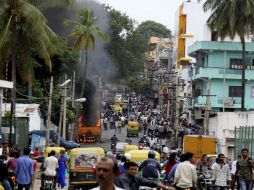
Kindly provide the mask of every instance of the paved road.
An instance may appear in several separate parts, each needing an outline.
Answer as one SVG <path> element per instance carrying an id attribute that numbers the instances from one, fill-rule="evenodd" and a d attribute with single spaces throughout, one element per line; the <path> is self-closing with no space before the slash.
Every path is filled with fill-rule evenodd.
<path id="1" fill-rule="evenodd" d="M 88 144 L 83 144 L 80 146 L 85 147 L 89 147 L 98 146 L 104 148 L 106 150 L 110 150 L 110 146 L 111 144 L 110 140 L 113 135 L 115 134 L 115 130 L 113 129 L 109 129 L 105 131 L 105 130 L 102 131 L 101 140 L 101 142 L 92 143 Z M 116 133 L 116 135 L 119 141 L 125 141 L 127 137 L 127 127 L 126 125 L 123 129 L 122 127 L 121 133 Z M 140 138 L 134 137 L 132 137 L 131 140 L 132 140 L 132 144 L 137 145 Z M 142 137 L 143 135 L 143 133 L 139 133 L 139 137 Z"/>

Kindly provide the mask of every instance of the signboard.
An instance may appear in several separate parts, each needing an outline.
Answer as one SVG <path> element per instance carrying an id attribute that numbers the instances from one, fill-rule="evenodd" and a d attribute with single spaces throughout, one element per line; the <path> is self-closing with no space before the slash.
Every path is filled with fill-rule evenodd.
<path id="1" fill-rule="evenodd" d="M 90 151 L 78 151 L 77 155 L 75 159 L 75 168 L 89 168 L 94 167 L 97 163 L 99 159 L 100 161 L 100 156 L 98 152 L 94 150 L 95 151 L 91 150 L 88 150 Z"/>
<path id="2" fill-rule="evenodd" d="M 12 89 L 13 87 L 13 82 L 2 80 L 0 80 L 0 87 L 3 88 L 8 88 Z"/>
<path id="3" fill-rule="evenodd" d="M 251 89 L 251 98 L 254 98 L 254 86 L 252 86 Z"/>
<path id="4" fill-rule="evenodd" d="M 233 106 L 234 104 L 234 100 L 224 100 L 224 106 Z"/>

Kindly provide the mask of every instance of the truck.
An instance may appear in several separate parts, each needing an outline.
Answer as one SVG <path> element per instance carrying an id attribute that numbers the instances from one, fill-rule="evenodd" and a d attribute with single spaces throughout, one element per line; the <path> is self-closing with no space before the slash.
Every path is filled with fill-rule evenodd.
<path id="1" fill-rule="evenodd" d="M 87 123 L 85 122 L 86 118 L 82 115 L 79 116 L 78 121 L 77 134 L 76 141 L 79 143 L 92 143 L 97 141 L 100 140 L 101 136 L 101 120 L 99 114 L 97 115 L 99 116 L 92 118 L 93 122 Z"/>
<path id="2" fill-rule="evenodd" d="M 190 152 L 192 152 L 194 155 L 194 159 L 199 161 L 203 154 L 212 155 L 216 155 L 216 138 L 212 136 L 194 135 L 185 135 L 183 141 L 183 153 Z"/>
<path id="3" fill-rule="evenodd" d="M 82 102 L 82 107 L 79 111 L 79 114 L 77 119 L 76 136 L 76 142 L 81 143 L 92 143 L 100 140 L 101 136 L 101 120 L 100 101 L 100 97 L 97 90 L 95 85 L 91 82 L 87 82 L 86 85 L 86 89 L 84 93 L 84 97 L 86 98 L 86 102 Z"/>

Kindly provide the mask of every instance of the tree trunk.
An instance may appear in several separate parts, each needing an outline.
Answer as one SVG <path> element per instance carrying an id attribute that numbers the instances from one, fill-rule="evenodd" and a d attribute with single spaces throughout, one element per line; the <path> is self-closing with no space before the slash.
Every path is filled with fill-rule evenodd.
<path id="1" fill-rule="evenodd" d="M 85 56 L 84 65 L 83 78 L 81 92 L 81 97 L 79 98 L 84 98 L 85 85 L 86 81 L 86 73 L 88 62 L 88 49 L 86 46 L 85 51 Z"/>
<path id="2" fill-rule="evenodd" d="M 9 141 L 9 145 L 13 144 L 12 143 L 12 128 L 14 121 L 15 114 L 15 110 L 16 106 L 15 107 L 16 97 L 16 68 L 17 54 L 17 50 L 15 46 L 13 46 L 12 49 L 12 60 L 11 58 L 12 64 L 12 76 L 13 88 L 11 92 L 11 111 L 10 116 L 11 114 L 10 123 L 10 128 Z"/>
<path id="3" fill-rule="evenodd" d="M 246 84 L 245 77 L 246 61 L 246 57 L 245 42 L 244 36 L 241 36 L 240 39 L 241 39 L 242 49 L 242 91 L 241 95 L 242 93 L 241 100 L 241 111 L 245 111 L 245 82 Z"/>

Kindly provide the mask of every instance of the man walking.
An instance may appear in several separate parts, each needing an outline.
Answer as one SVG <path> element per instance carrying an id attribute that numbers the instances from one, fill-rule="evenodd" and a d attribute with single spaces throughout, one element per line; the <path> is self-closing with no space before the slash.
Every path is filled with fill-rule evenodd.
<path id="1" fill-rule="evenodd" d="M 30 189 L 31 179 L 33 178 L 34 172 L 34 164 L 33 160 L 29 158 L 30 149 L 29 148 L 25 148 L 23 151 L 23 156 L 17 159 L 16 164 L 16 179 L 18 186 L 18 190 L 23 190 L 21 189 L 25 188 L 25 190 L 29 190 Z"/>
<path id="2" fill-rule="evenodd" d="M 236 166 L 236 171 L 235 176 L 239 176 L 240 189 L 243 190 L 252 190 L 253 180 L 253 176 L 252 172 L 253 166 L 253 162 L 249 156 L 249 152 L 247 148 L 243 148 L 241 152 L 242 154 L 242 159 L 238 160 Z"/>
<path id="3" fill-rule="evenodd" d="M 224 154 L 219 154 L 218 157 L 218 164 L 215 165 L 213 171 L 213 179 L 215 182 L 215 186 L 216 184 L 215 190 L 225 190 L 227 189 L 227 185 L 229 185 L 231 180 L 231 175 L 229 165 L 224 162 L 224 158 L 225 158 Z"/>
<path id="4" fill-rule="evenodd" d="M 110 158 L 102 158 L 100 162 L 97 164 L 96 169 L 96 175 L 97 181 L 99 185 L 98 187 L 91 189 L 94 190 L 124 190 L 114 185 L 114 181 L 117 175 L 118 171 L 118 167 L 117 162 Z"/>

